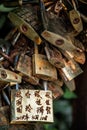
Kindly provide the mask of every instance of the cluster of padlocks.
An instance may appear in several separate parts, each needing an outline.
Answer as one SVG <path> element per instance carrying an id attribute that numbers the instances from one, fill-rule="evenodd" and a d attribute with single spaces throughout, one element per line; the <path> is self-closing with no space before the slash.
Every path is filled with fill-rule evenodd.
<path id="1" fill-rule="evenodd" d="M 36 3 L 32 2 L 22 5 L 23 1 L 19 1 L 20 6 L 16 8 L 12 11 L 8 13 L 9 22 L 12 24 L 12 30 L 6 35 L 5 39 L 0 39 L 0 87 L 1 91 L 0 100 L 0 106 L 2 106 L 0 109 L 0 113 L 3 118 L 1 118 L 2 122 L 2 125 L 15 124 L 26 124 L 30 122 L 53 122 L 53 100 L 60 97 L 64 94 L 62 87 L 64 83 L 68 87 L 70 91 L 75 91 L 75 83 L 74 78 L 81 74 L 83 72 L 79 64 L 84 64 L 86 59 L 85 56 L 86 47 L 83 45 L 86 45 L 81 42 L 83 39 L 87 40 L 86 35 L 86 30 L 83 30 L 83 24 L 82 20 L 87 23 L 87 18 L 77 10 L 75 1 L 74 0 L 70 3 L 74 7 L 70 12 L 61 0 L 50 1 L 52 0 L 40 0 L 38 3 L 36 0 Z M 5 117 L 5 113 L 8 114 L 8 110 L 10 110 L 10 118 Z M 81 40 L 78 40 L 78 34 Z"/>

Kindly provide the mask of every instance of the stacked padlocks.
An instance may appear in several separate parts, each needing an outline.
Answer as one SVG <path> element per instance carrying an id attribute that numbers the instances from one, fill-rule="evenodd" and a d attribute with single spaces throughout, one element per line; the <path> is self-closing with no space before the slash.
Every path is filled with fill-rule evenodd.
<path id="1" fill-rule="evenodd" d="M 26 124 L 30 122 L 53 122 L 53 109 L 52 104 L 53 106 L 52 100 L 61 97 L 64 93 L 62 87 L 64 82 L 71 92 L 75 90 L 75 83 L 74 78 L 83 72 L 79 64 L 85 64 L 85 52 L 84 54 L 85 49 L 83 44 L 77 39 L 75 37 L 79 35 L 83 30 L 83 25 L 80 13 L 76 9 L 75 1 L 72 0 L 72 4 L 74 9 L 68 12 L 67 8 L 61 1 L 44 1 L 40 0 L 37 4 L 26 4 L 19 7 L 14 10 L 8 14 L 8 18 L 9 18 L 13 26 L 11 31 L 6 35 L 5 39 L 0 39 L 0 83 L 1 95 L 2 100 L 0 105 L 3 106 L 0 110 L 1 112 L 3 108 L 3 114 L 1 113 L 4 118 L 6 118 L 2 121 L 5 125 L 12 124 Z M 10 106 L 11 115 L 10 116 L 10 120 L 9 123 L 6 117 L 4 111 L 8 111 L 8 107 L 4 105 Z M 66 19 L 70 19 L 66 25 Z M 67 24 L 69 27 L 67 31 L 66 27 L 67 29 Z M 67 12 L 69 15 L 67 17 Z"/>

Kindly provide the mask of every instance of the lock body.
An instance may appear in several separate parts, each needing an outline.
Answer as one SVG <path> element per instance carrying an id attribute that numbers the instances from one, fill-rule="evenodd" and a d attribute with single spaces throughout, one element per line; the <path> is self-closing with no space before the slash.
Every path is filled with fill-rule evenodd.
<path id="1" fill-rule="evenodd" d="M 65 67 L 59 70 L 61 75 L 65 81 L 70 81 L 79 75 L 83 72 L 79 65 L 72 59 L 73 60 L 69 60 L 65 66 Z"/>
<path id="2" fill-rule="evenodd" d="M 54 82 L 48 82 L 48 90 L 52 91 L 53 97 L 54 99 L 58 98 L 57 99 L 61 97 L 64 93 L 62 89 L 59 84 L 58 84 Z"/>
<path id="3" fill-rule="evenodd" d="M 37 32 L 38 31 L 41 29 L 41 25 L 38 19 L 37 14 L 35 11 L 35 10 L 31 5 L 27 5 L 25 6 L 24 6 L 15 10 L 14 11 L 9 13 L 8 16 L 12 23 L 17 27 L 18 27 L 19 31 L 21 32 L 30 39 L 36 43 L 39 44 L 41 43 L 41 39 Z"/>
<path id="4" fill-rule="evenodd" d="M 24 80 L 31 83 L 32 84 L 37 85 L 39 83 L 39 79 L 37 77 L 33 76 L 32 64 L 31 57 L 30 57 L 26 55 L 23 54 L 21 55 L 20 56 L 16 66 L 15 65 L 15 69 L 19 72 L 20 72 L 20 74 L 23 78 Z"/>
<path id="5" fill-rule="evenodd" d="M 57 80 L 57 71 L 55 67 L 51 64 L 50 64 L 45 55 L 38 54 L 34 54 L 33 57 L 33 75 L 34 75 L 40 78 L 41 79 L 51 81 L 53 80 Z"/>
<path id="6" fill-rule="evenodd" d="M 71 23 L 74 28 L 77 32 L 81 32 L 83 29 L 83 25 L 80 17 L 80 13 L 77 11 L 73 9 L 74 10 L 72 10 L 69 12 L 70 18 Z"/>
<path id="7" fill-rule="evenodd" d="M 46 122 L 50 123 L 53 122 L 53 109 L 52 96 L 52 92 L 50 91 L 36 90 L 22 89 L 18 90 L 12 90 L 11 93 L 11 124 L 26 124 L 30 122 Z"/>
<path id="8" fill-rule="evenodd" d="M 6 84 L 10 82 L 13 82 L 14 84 L 19 83 L 23 82 L 22 81 L 22 77 L 14 72 L 11 71 L 6 69 L 0 68 L 0 81 L 2 84 Z"/>

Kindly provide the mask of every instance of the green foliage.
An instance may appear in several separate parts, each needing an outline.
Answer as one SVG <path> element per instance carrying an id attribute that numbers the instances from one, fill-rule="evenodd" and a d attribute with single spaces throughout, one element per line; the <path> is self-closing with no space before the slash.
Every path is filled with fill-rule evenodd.
<path id="1" fill-rule="evenodd" d="M 64 93 L 63 98 L 68 99 L 73 99 L 77 98 L 77 95 L 73 92 L 72 92 L 67 88 L 66 88 Z"/>
<path id="2" fill-rule="evenodd" d="M 0 12 L 8 12 L 14 9 L 15 8 L 13 8 L 9 7 L 11 8 L 6 7 L 2 4 L 0 4 Z"/>

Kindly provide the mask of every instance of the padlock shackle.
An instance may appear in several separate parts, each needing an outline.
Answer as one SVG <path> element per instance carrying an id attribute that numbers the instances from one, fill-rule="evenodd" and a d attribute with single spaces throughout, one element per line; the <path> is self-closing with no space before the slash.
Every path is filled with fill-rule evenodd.
<path id="1" fill-rule="evenodd" d="M 35 51 L 34 49 L 35 54 L 38 54 L 38 46 L 35 42 L 34 44 L 34 47 Z"/>

